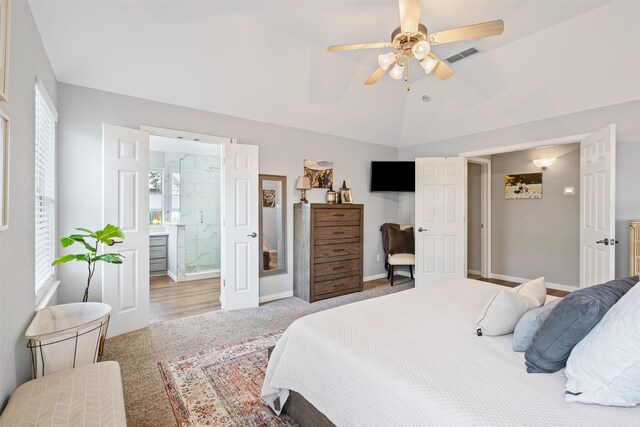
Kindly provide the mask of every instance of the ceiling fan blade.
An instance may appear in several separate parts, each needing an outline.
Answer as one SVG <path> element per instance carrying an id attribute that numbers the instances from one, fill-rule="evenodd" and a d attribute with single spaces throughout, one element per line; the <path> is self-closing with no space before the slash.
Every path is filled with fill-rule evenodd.
<path id="1" fill-rule="evenodd" d="M 433 59 L 438 61 L 437 65 L 434 68 L 432 72 L 434 74 L 441 80 L 445 80 L 454 75 L 455 71 L 447 64 L 431 52 L 428 56 Z"/>
<path id="2" fill-rule="evenodd" d="M 489 22 L 471 25 L 429 34 L 428 38 L 428 42 L 433 45 L 455 42 L 470 39 L 489 37 L 502 34 L 504 29 L 504 23 L 501 19 Z"/>
<path id="3" fill-rule="evenodd" d="M 391 43 L 384 42 L 382 43 L 366 43 L 358 44 L 336 45 L 330 46 L 328 49 L 329 52 L 342 51 L 354 50 L 367 49 L 372 49 L 392 47 Z"/>
<path id="4" fill-rule="evenodd" d="M 374 72 L 364 83 L 366 85 L 372 85 L 374 84 L 384 75 L 386 71 L 380 67 L 378 67 Z M 390 69 L 395 63 L 396 62 L 389 67 Z"/>
<path id="5" fill-rule="evenodd" d="M 399 0 L 399 7 L 401 26 L 401 32 L 409 34 L 413 34 L 417 33 L 420 15 L 420 0 Z"/>

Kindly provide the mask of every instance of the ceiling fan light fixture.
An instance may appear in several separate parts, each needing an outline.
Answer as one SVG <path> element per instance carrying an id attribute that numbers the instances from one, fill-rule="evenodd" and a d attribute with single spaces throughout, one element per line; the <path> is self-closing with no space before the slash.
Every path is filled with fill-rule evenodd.
<path id="1" fill-rule="evenodd" d="M 438 61 L 432 58 L 427 56 L 427 57 L 420 61 L 419 62 L 420 66 L 421 65 L 425 72 L 427 74 L 431 73 L 435 67 L 437 65 Z"/>
<path id="2" fill-rule="evenodd" d="M 430 44 L 426 41 L 425 42 L 424 40 L 414 44 L 411 49 L 414 56 L 418 61 L 425 59 L 430 52 L 430 48 L 431 48 Z"/>
<path id="3" fill-rule="evenodd" d="M 395 63 L 397 64 L 389 71 L 389 76 L 395 80 L 399 80 L 403 78 L 404 72 L 404 64 L 399 63 Z"/>
<path id="4" fill-rule="evenodd" d="M 380 54 L 378 57 L 378 61 L 380 68 L 381 68 L 386 71 L 395 61 L 396 57 L 395 53 L 391 52 L 390 52 L 386 54 Z"/>

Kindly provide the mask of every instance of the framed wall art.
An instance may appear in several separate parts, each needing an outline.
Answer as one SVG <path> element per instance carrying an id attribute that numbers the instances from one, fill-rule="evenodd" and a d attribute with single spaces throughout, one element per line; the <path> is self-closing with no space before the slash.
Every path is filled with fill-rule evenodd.
<path id="1" fill-rule="evenodd" d="M 505 199 L 542 199 L 542 173 L 527 173 L 525 174 L 514 174 L 505 176 Z"/>

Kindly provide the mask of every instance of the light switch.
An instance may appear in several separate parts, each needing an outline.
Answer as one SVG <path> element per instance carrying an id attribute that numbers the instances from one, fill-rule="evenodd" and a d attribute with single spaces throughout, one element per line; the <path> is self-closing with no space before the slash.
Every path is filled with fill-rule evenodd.
<path id="1" fill-rule="evenodd" d="M 576 192 L 575 191 L 575 187 L 565 187 L 564 190 L 564 195 L 567 196 L 575 196 Z"/>

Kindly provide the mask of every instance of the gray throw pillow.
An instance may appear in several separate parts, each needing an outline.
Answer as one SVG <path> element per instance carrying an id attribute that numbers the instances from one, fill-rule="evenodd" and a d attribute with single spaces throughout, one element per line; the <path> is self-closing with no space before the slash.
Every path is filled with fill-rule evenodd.
<path id="1" fill-rule="evenodd" d="M 573 347 L 585 337 L 615 303 L 639 281 L 637 277 L 612 281 L 575 291 L 561 300 L 542 323 L 525 353 L 525 361 L 528 373 L 549 373 L 556 372 L 565 367 L 568 358 Z"/>
<path id="2" fill-rule="evenodd" d="M 549 315 L 560 299 L 556 299 L 538 308 L 531 310 L 524 314 L 517 324 L 513 334 L 512 345 L 513 351 L 518 352 L 525 352 L 532 342 L 534 336 L 542 323 Z"/>

